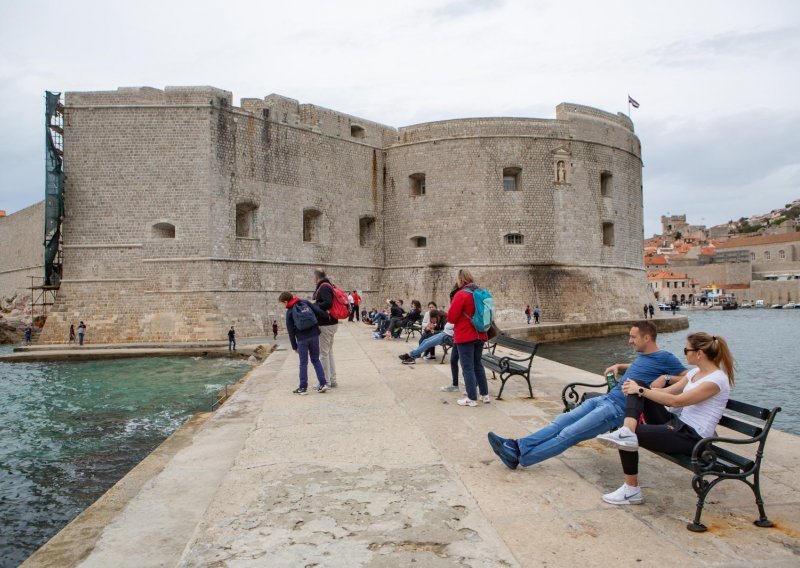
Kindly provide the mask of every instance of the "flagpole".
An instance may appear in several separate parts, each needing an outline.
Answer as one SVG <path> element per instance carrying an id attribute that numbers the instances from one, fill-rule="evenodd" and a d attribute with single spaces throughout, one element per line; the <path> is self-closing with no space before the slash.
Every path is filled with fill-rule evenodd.
<path id="1" fill-rule="evenodd" d="M 630 95 L 628 95 L 628 114 L 630 120 L 631 110 Z"/>

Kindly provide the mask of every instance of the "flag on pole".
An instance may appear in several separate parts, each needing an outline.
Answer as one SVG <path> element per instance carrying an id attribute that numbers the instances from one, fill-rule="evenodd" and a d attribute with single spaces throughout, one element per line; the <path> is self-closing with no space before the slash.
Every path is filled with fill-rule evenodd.
<path id="1" fill-rule="evenodd" d="M 640 104 L 629 95 L 628 96 L 628 103 L 635 108 L 639 108 Z"/>

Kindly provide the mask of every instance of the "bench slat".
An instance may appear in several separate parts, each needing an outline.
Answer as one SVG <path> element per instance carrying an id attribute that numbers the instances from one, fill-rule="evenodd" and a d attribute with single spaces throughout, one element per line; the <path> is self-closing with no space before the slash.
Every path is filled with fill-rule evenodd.
<path id="1" fill-rule="evenodd" d="M 751 437 L 755 437 L 761 434 L 763 430 L 762 428 L 725 415 L 724 414 L 720 420 L 719 425 Z"/>
<path id="2" fill-rule="evenodd" d="M 758 407 L 754 405 L 731 399 L 729 399 L 726 408 L 735 412 L 763 420 L 765 420 L 769 417 L 770 411 L 769 409 Z"/>
<path id="3" fill-rule="evenodd" d="M 493 340 L 497 345 L 519 351 L 531 354 L 535 353 L 538 348 L 538 343 L 533 343 L 503 335 L 499 335 Z"/>

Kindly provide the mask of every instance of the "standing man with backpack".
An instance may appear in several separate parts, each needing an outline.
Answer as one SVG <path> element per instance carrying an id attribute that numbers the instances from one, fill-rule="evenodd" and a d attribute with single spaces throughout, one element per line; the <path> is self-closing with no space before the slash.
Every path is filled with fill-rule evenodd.
<path id="1" fill-rule="evenodd" d="M 317 306 L 325 313 L 318 318 L 320 333 L 319 341 L 320 345 L 320 359 L 331 388 L 338 387 L 333 352 L 334 336 L 338 329 L 338 319 L 344 319 L 348 317 L 350 308 L 346 292 L 334 287 L 322 269 L 318 268 L 314 272 L 316 286 L 313 299 Z"/>
<path id="2" fill-rule="evenodd" d="M 320 360 L 320 328 L 317 321 L 327 315 L 318 306 L 294 296 L 289 292 L 282 292 L 278 299 L 286 307 L 286 327 L 292 348 L 299 356 L 299 387 L 293 391 L 294 394 L 303 395 L 307 394 L 308 378 L 308 361 L 309 357 L 315 370 L 319 384 L 314 390 L 323 394 L 328 388 L 323 367 Z"/>

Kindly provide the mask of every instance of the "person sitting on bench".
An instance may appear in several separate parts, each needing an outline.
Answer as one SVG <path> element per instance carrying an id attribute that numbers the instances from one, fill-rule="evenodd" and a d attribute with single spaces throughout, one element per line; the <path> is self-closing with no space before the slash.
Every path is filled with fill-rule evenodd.
<path id="1" fill-rule="evenodd" d="M 493 450 L 508 468 L 515 469 L 520 465 L 527 467 L 555 456 L 576 444 L 623 425 L 625 396 L 620 388 L 625 379 L 633 378 L 648 386 L 662 387 L 668 380 L 661 375 L 682 376 L 688 372 L 673 354 L 659 349 L 656 343 L 657 332 L 653 322 L 643 320 L 638 322 L 630 329 L 628 342 L 639 354 L 632 363 L 614 365 L 605 371 L 617 375 L 620 371 L 625 370 L 624 378 L 609 393 L 589 399 L 571 411 L 560 415 L 548 425 L 533 434 L 517 440 L 503 438 L 492 432 L 488 433 L 489 442 Z"/>
<path id="2" fill-rule="evenodd" d="M 724 338 L 699 331 L 688 336 L 684 352 L 688 364 L 697 365 L 675 384 L 663 389 L 650 389 L 631 379 L 626 380 L 621 389 L 626 396 L 624 425 L 616 431 L 598 436 L 596 440 L 619 450 L 625 481 L 619 489 L 602 497 L 603 501 L 616 505 L 641 504 L 644 500 L 638 481 L 638 448 L 642 447 L 657 452 L 691 455 L 696 443 L 703 438 L 712 436 L 726 407 L 734 380 L 734 360 Z M 666 406 L 684 408 L 679 417 L 667 410 Z M 643 413 L 646 424 L 637 425 L 639 418 Z"/>

